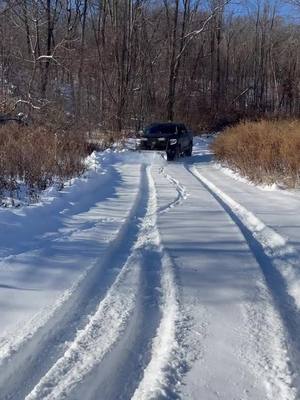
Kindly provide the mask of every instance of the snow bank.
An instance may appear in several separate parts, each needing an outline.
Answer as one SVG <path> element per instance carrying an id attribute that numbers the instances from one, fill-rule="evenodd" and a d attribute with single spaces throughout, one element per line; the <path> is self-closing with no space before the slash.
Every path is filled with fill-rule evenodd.
<path id="1" fill-rule="evenodd" d="M 241 221 L 252 233 L 255 238 L 261 245 L 264 249 L 266 253 L 281 274 L 286 279 L 288 293 L 293 298 L 298 309 L 300 310 L 300 259 L 299 255 L 293 247 L 289 245 L 286 239 L 265 224 L 252 213 L 218 188 L 201 174 L 194 166 L 192 169 L 193 174 L 206 186 L 221 199 L 224 203 L 228 205 Z"/>

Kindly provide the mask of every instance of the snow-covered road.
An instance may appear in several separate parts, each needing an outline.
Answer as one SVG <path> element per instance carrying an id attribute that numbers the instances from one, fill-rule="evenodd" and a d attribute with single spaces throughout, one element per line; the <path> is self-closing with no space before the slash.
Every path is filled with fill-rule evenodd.
<path id="1" fill-rule="evenodd" d="M 197 139 L 192 157 L 168 164 L 159 154 L 122 153 L 106 152 L 90 157 L 90 170 L 86 177 L 77 179 L 61 192 L 47 191 L 39 204 L 14 210 L 0 210 L 0 400 L 42 399 L 129 400 L 183 399 L 224 400 L 297 400 L 300 396 L 300 195 L 279 190 L 264 190 L 241 180 L 214 164 L 205 140 Z"/>

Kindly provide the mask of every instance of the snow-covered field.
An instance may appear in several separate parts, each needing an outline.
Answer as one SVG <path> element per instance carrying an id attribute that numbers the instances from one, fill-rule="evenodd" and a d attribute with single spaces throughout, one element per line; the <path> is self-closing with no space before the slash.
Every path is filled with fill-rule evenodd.
<path id="1" fill-rule="evenodd" d="M 109 151 L 92 155 L 89 160 L 90 169 L 86 176 L 74 180 L 60 192 L 50 188 L 36 205 L 0 210 L 0 400 L 40 399 L 115 400 L 201 399 L 206 400 L 297 400 L 300 393 L 300 194 L 272 188 L 259 188 L 214 163 L 206 139 L 196 139 L 192 157 L 168 163 L 159 154 Z"/>

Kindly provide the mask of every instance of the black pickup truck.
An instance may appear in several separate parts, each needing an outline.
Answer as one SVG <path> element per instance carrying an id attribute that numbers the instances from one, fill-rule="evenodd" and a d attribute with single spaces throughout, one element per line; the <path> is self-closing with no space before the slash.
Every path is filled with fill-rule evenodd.
<path id="1" fill-rule="evenodd" d="M 154 123 L 145 127 L 139 134 L 137 140 L 137 149 L 142 150 L 147 150 L 166 151 L 168 161 L 171 161 L 183 155 L 188 156 L 192 156 L 193 141 L 193 137 L 184 124 L 180 123 Z"/>

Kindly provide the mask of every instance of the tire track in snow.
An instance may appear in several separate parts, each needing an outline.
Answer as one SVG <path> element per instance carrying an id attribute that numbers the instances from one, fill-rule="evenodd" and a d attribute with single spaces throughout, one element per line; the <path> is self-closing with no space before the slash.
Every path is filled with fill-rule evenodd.
<path id="1" fill-rule="evenodd" d="M 152 342 L 151 355 L 150 361 L 144 371 L 143 377 L 133 395 L 132 400 L 169 399 L 176 397 L 176 386 L 178 383 L 181 360 L 181 352 L 178 340 L 178 329 L 182 323 L 180 314 L 178 296 L 173 268 L 171 261 L 161 243 L 156 221 L 158 211 L 156 192 L 154 181 L 152 176 L 149 171 L 149 181 L 151 190 L 150 205 L 151 214 L 153 219 L 153 232 L 159 242 L 158 244 L 162 253 L 162 270 L 161 283 L 162 297 L 161 310 L 162 316 L 155 336 Z M 180 201 L 174 202 L 173 206 L 180 203 L 184 197 L 185 191 L 178 181 L 166 174 L 167 179 L 178 188 L 180 194 Z"/>
<path id="2" fill-rule="evenodd" d="M 93 312 L 98 303 L 105 295 L 127 260 L 138 234 L 139 228 L 138 223 L 140 218 L 144 217 L 146 211 L 147 199 L 144 194 L 143 184 L 145 173 L 145 168 L 141 166 L 142 170 L 138 193 L 134 204 L 123 225 L 102 259 L 88 269 L 69 292 L 67 291 L 44 319 L 42 326 L 38 326 L 34 332 L 26 336 L 15 345 L 10 345 L 4 355 L 0 369 L 0 399 L 10 399 L 17 400 L 25 397 L 48 370 L 64 352 L 67 343 L 73 341 L 76 331 L 84 325 L 89 314 Z"/>
<path id="3" fill-rule="evenodd" d="M 62 357 L 58 360 L 40 381 L 26 398 L 26 400 L 49 399 L 62 399 L 68 397 L 70 392 L 98 363 L 102 361 L 106 354 L 110 351 L 124 331 L 134 308 L 138 289 L 140 272 L 138 255 L 132 254 L 116 280 L 108 292 L 105 298 L 101 301 L 97 310 L 88 323 L 82 330 L 78 332 L 76 337 Z"/>
<path id="4" fill-rule="evenodd" d="M 178 307 L 176 295 L 176 288 L 172 268 L 166 257 L 160 244 L 160 239 L 156 224 L 156 194 L 153 180 L 148 168 L 148 179 L 150 191 L 147 213 L 132 253 L 126 265 L 105 298 L 100 304 L 88 325 L 80 332 L 64 355 L 59 359 L 28 396 L 25 400 L 32 400 L 45 399 L 49 400 L 60 399 L 67 397 L 73 398 L 72 389 L 76 393 L 76 385 L 103 360 L 105 369 L 105 356 L 114 352 L 114 348 L 125 333 L 127 326 L 136 306 L 140 283 L 139 279 L 144 262 L 143 257 L 151 257 L 149 251 L 160 255 L 162 263 L 161 276 L 161 288 L 162 292 L 161 309 L 162 316 L 152 345 L 150 361 L 146 367 L 143 378 L 134 395 L 133 399 L 145 399 L 162 396 L 169 385 L 168 376 L 168 368 L 174 357 L 177 346 L 176 341 L 176 322 L 178 318 Z M 100 398 L 121 398 L 105 394 L 100 386 L 101 393 Z M 123 399 L 128 398 L 130 391 L 123 388 L 121 394 Z M 121 385 L 117 382 L 110 381 L 109 385 Z M 99 391 L 95 398 L 99 398 Z"/>
<path id="5" fill-rule="evenodd" d="M 214 196 L 223 205 L 225 204 L 238 219 L 249 231 L 261 246 L 274 265 L 285 280 L 287 288 L 288 294 L 293 300 L 298 311 L 300 311 L 300 257 L 296 250 L 288 243 L 286 239 L 269 227 L 265 225 L 262 221 L 251 212 L 223 192 L 198 172 L 196 168 L 193 168 L 191 172 Z"/>
<path id="6" fill-rule="evenodd" d="M 265 360 L 265 366 L 260 367 L 265 370 L 269 383 L 268 392 L 270 400 L 274 398 L 274 390 L 278 398 L 289 400 L 300 397 L 300 378 L 299 374 L 300 352 L 299 336 L 300 328 L 300 260 L 298 255 L 291 245 L 280 235 L 261 221 L 256 216 L 234 200 L 201 174 L 195 167 L 190 168 L 186 164 L 186 168 L 215 199 L 238 227 L 246 240 L 263 273 L 266 283 L 278 312 L 285 328 L 285 342 L 278 340 L 277 346 L 278 354 L 275 355 L 277 364 L 272 366 L 266 355 Z M 259 342 L 264 333 L 257 329 L 255 333 Z M 274 313 L 269 313 L 271 318 L 275 317 Z"/>
<path id="7" fill-rule="evenodd" d="M 130 399 L 136 387 L 142 376 L 144 368 L 149 362 L 150 357 L 151 343 L 157 329 L 161 316 L 160 306 L 161 298 L 161 288 L 162 254 L 155 226 L 155 216 L 151 207 L 152 192 L 149 183 L 149 173 L 147 173 L 147 186 L 144 193 L 148 200 L 147 212 L 143 220 L 138 238 L 133 250 L 133 254 L 138 254 L 140 280 L 136 296 L 135 306 L 127 322 L 126 327 L 105 357 L 91 371 L 69 394 L 69 398 L 74 400 L 83 398 L 87 400 Z"/>
<path id="8" fill-rule="evenodd" d="M 188 195 L 186 188 L 177 180 L 166 172 L 164 167 L 159 168 L 159 173 L 163 175 L 175 188 L 177 192 L 177 197 L 168 204 L 157 209 L 157 213 L 160 214 L 169 211 L 170 209 L 179 205 L 185 200 L 187 199 Z"/>
<path id="9" fill-rule="evenodd" d="M 161 290 L 160 286 L 161 264 L 161 254 L 155 246 L 148 245 L 138 250 L 140 264 L 139 268 L 140 274 L 140 282 L 136 298 L 135 307 L 129 319 L 125 329 L 109 352 L 97 366 L 70 392 L 69 398 L 73 400 L 78 399 L 92 400 L 127 399 L 131 398 L 137 384 L 140 380 L 144 369 L 149 361 L 150 355 L 151 343 L 156 331 L 161 317 L 160 306 Z"/>
<path id="10" fill-rule="evenodd" d="M 178 371 L 176 372 L 177 366 L 180 370 L 180 354 L 179 345 L 177 339 L 177 328 L 179 324 L 179 309 L 176 289 L 173 271 L 173 267 L 167 255 L 165 253 L 163 257 L 162 274 L 162 291 L 163 295 L 161 307 L 162 317 L 157 331 L 152 343 L 151 358 L 149 363 L 144 370 L 143 377 L 134 393 L 132 400 L 168 399 L 175 397 L 176 387 L 178 383 Z"/>

